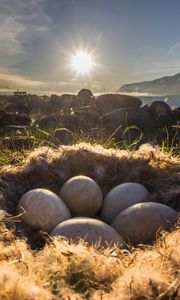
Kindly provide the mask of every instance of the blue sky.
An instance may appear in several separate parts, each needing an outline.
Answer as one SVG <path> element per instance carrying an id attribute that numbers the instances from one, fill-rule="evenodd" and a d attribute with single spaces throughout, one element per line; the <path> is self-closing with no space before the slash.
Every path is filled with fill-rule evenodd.
<path id="1" fill-rule="evenodd" d="M 66 92 L 76 92 L 83 87 L 91 88 L 93 92 L 114 92 L 124 83 L 149 80 L 168 75 L 172 75 L 180 72 L 180 0 L 174 0 L 46 0 L 0 0 L 0 89 L 18 88 L 33 91 L 55 92 L 59 93 Z M 79 76 L 71 69 L 70 59 L 73 54 L 82 49 L 92 53 L 97 64 L 93 71 L 89 74 Z"/>

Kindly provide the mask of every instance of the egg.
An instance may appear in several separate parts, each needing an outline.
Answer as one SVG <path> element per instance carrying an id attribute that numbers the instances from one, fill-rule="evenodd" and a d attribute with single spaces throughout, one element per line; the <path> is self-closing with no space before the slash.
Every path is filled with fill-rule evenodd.
<path id="1" fill-rule="evenodd" d="M 90 245 L 95 245 L 108 246 L 116 244 L 120 247 L 125 247 L 125 243 L 121 236 L 109 225 L 99 220 L 91 218 L 83 217 L 79 217 L 77 218 L 73 218 L 65 221 L 61 223 L 51 232 L 51 236 L 58 236 L 67 238 L 69 241 L 73 242 L 77 242 L 82 239 Z"/>
<path id="2" fill-rule="evenodd" d="M 132 206 L 124 210 L 116 216 L 114 220 L 112 221 L 111 225 L 122 237 L 125 241 L 131 243 L 132 245 L 136 245 L 140 243 L 152 243 L 156 238 L 158 230 L 164 230 L 169 231 L 176 221 L 177 217 L 176 211 L 169 207 L 163 204 L 151 202 L 147 202 L 145 203 L 140 203 Z"/>
<path id="3" fill-rule="evenodd" d="M 104 200 L 101 212 L 101 219 L 107 223 L 111 223 L 114 218 L 119 213 L 130 206 L 131 206 L 140 202 L 144 202 L 148 200 L 150 201 L 151 197 L 148 191 L 142 184 L 132 182 L 128 182 L 119 185 L 110 190 L 108 194 L 106 196 Z"/>
<path id="4" fill-rule="evenodd" d="M 76 176 L 71 178 L 66 182 L 65 182 L 60 191 L 60 196 L 63 200 L 69 209 L 72 215 L 75 216 L 80 216 L 91 217 L 95 216 L 98 212 L 102 204 L 103 200 L 103 198 L 101 190 L 99 186 L 94 180 L 89 177 L 79 175 L 81 176 Z"/>
<path id="5" fill-rule="evenodd" d="M 61 222 L 71 217 L 68 209 L 61 199 L 54 193 L 48 190 L 38 188 L 40 189 L 34 189 L 29 191 L 22 196 L 18 204 L 17 212 L 20 216 L 21 221 L 38 229 L 40 229 L 46 232 L 51 232 L 54 227 Z"/>

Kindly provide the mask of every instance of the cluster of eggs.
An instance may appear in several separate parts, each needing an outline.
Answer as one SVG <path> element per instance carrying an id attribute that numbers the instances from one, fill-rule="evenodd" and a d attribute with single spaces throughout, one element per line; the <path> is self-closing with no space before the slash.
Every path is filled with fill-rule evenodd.
<path id="1" fill-rule="evenodd" d="M 159 203 L 151 202 L 151 196 L 146 188 L 142 185 L 138 183 L 129 182 L 118 185 L 111 190 L 109 192 L 103 200 L 102 192 L 98 184 L 92 179 L 86 176 L 75 176 L 66 181 L 62 187 L 59 196 L 49 190 L 43 189 L 37 189 L 31 190 L 24 194 L 21 198 L 18 205 L 17 212 L 20 216 L 20 219 L 25 223 L 49 233 L 52 236 L 57 236 L 64 237 L 71 241 L 85 240 L 89 244 L 99 244 L 103 246 L 114 244 L 124 247 L 128 243 L 135 245 L 139 243 L 149 243 L 154 240 L 159 229 L 170 230 L 177 218 L 177 213 L 171 208 L 165 205 Z M 97 220 L 97 214 L 100 216 Z"/>

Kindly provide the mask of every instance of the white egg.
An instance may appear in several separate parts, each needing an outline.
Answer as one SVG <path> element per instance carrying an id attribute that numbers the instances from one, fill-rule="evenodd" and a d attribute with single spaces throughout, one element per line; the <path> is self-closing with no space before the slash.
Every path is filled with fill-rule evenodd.
<path id="1" fill-rule="evenodd" d="M 62 187 L 60 192 L 60 196 L 67 206 L 72 214 L 72 215 L 77 216 L 82 216 L 91 217 L 95 216 L 98 212 L 102 204 L 103 198 L 101 190 L 98 184 L 92 179 L 86 176 L 77 176 L 70 178 Z"/>
<path id="2" fill-rule="evenodd" d="M 18 205 L 17 212 L 19 214 L 23 214 L 19 217 L 25 224 L 31 225 L 39 229 L 49 232 L 58 224 L 66 219 L 70 218 L 70 213 L 68 209 L 61 199 L 54 193 L 48 190 L 44 189 L 33 189 L 24 194 L 21 198 Z"/>
<path id="3" fill-rule="evenodd" d="M 64 237 L 68 239 L 73 242 L 77 242 L 81 239 L 85 240 L 88 244 L 93 245 L 97 244 L 103 246 L 108 246 L 116 244 L 120 247 L 125 247 L 126 244 L 119 234 L 109 225 L 99 220 L 85 217 L 80 217 L 76 218 L 73 218 L 63 222 L 56 227 L 51 233 L 51 236 L 57 236 Z"/>
<path id="4" fill-rule="evenodd" d="M 157 232 L 162 229 L 168 231 L 171 229 L 176 221 L 177 217 L 176 211 L 169 207 L 165 205 L 159 203 L 149 202 L 144 203 L 140 203 L 132 206 L 126 209 L 117 215 L 111 224 L 112 227 L 119 232 L 119 233 L 123 238 L 126 242 L 129 242 L 134 245 L 141 243 L 150 243 L 154 241 L 156 237 Z"/>
<path id="5" fill-rule="evenodd" d="M 106 196 L 104 200 L 101 212 L 101 219 L 106 222 L 109 223 L 114 219 L 116 215 L 128 207 L 141 202 L 150 201 L 151 197 L 148 191 L 142 184 L 130 182 L 129 182 L 118 185 L 111 190 L 109 192 Z"/>

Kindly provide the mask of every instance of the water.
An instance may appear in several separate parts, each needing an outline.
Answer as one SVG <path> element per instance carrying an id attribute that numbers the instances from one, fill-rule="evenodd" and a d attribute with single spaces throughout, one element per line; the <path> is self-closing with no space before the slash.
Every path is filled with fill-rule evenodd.
<path id="1" fill-rule="evenodd" d="M 145 106 L 145 104 L 147 104 L 151 103 L 155 101 L 163 101 L 167 103 L 172 109 L 174 109 L 178 107 L 180 107 L 180 95 L 169 95 L 167 96 L 141 96 L 139 97 Z"/>

